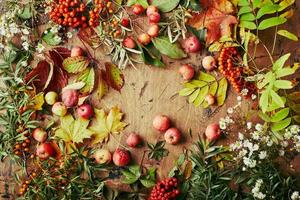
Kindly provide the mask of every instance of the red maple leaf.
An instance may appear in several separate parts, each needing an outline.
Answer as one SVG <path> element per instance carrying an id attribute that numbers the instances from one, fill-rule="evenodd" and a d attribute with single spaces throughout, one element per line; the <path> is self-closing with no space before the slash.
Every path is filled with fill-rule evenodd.
<path id="1" fill-rule="evenodd" d="M 188 21 L 188 25 L 189 25 L 198 30 L 206 28 L 207 29 L 206 44 L 208 45 L 218 40 L 223 36 L 231 36 L 231 24 L 237 24 L 238 22 L 236 17 L 231 14 L 235 14 L 235 10 L 231 2 L 227 0 L 200 0 L 201 6 L 204 10 L 198 13 L 193 13 L 193 17 Z"/>

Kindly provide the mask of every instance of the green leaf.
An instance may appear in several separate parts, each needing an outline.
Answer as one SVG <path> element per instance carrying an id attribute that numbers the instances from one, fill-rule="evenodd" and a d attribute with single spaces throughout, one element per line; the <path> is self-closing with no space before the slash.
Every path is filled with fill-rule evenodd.
<path id="1" fill-rule="evenodd" d="M 256 18 L 258 19 L 267 14 L 272 14 L 276 12 L 279 8 L 280 6 L 276 4 L 271 3 L 267 3 L 258 10 Z"/>
<path id="2" fill-rule="evenodd" d="M 277 88 L 282 89 L 289 89 L 293 88 L 292 83 L 291 81 L 285 80 L 277 80 L 274 82 L 274 86 Z"/>
<path id="3" fill-rule="evenodd" d="M 215 77 L 211 75 L 204 72 L 200 72 L 199 79 L 200 80 L 207 82 L 211 82 L 216 81 Z"/>
<path id="4" fill-rule="evenodd" d="M 277 26 L 286 22 L 287 20 L 286 18 L 278 17 L 272 17 L 267 19 L 266 19 L 260 22 L 259 27 L 258 25 L 258 30 L 264 30 L 271 27 Z"/>
<path id="5" fill-rule="evenodd" d="M 190 96 L 189 99 L 189 103 L 190 103 L 194 102 L 197 97 L 198 97 L 200 90 L 200 88 L 199 88 L 193 92 Z"/>
<path id="6" fill-rule="evenodd" d="M 143 6 L 145 8 L 147 8 L 149 5 L 147 1 L 148 0 L 128 0 L 127 5 L 127 6 L 131 6 L 135 4 L 139 4 Z"/>
<path id="7" fill-rule="evenodd" d="M 120 92 L 120 91 L 124 85 L 125 81 L 124 80 L 124 76 L 122 72 L 116 65 L 112 63 L 107 62 L 105 63 L 106 73 L 106 80 L 109 85 L 114 89 Z"/>
<path id="8" fill-rule="evenodd" d="M 152 187 L 156 184 L 155 181 L 144 179 L 140 179 L 141 184 L 145 187 L 147 188 L 151 188 Z"/>
<path id="9" fill-rule="evenodd" d="M 279 5 L 280 7 L 278 11 L 281 11 L 285 9 L 291 5 L 295 3 L 295 0 L 284 0 L 280 2 Z"/>
<path id="10" fill-rule="evenodd" d="M 25 7 L 23 7 L 23 9 L 21 13 L 17 15 L 19 16 L 19 17 L 26 20 L 26 19 L 30 19 L 32 17 L 32 13 L 33 13 L 31 9 L 31 4 L 27 3 L 29 4 L 25 5 Z"/>
<path id="11" fill-rule="evenodd" d="M 284 107 L 284 102 L 280 96 L 273 90 L 270 90 L 270 94 L 274 103 L 278 105 L 280 107 Z"/>
<path id="12" fill-rule="evenodd" d="M 253 22 L 246 21 L 242 21 L 239 23 L 240 27 L 241 27 L 251 30 L 255 30 L 257 27 L 255 23 Z"/>
<path id="13" fill-rule="evenodd" d="M 249 4 L 248 0 L 239 0 L 238 3 L 239 6 L 248 6 Z"/>
<path id="14" fill-rule="evenodd" d="M 261 108 L 263 113 L 265 113 L 267 111 L 269 99 L 269 90 L 264 90 L 262 93 L 261 98 L 260 96 L 259 104 Z"/>
<path id="15" fill-rule="evenodd" d="M 137 165 L 132 165 L 134 166 L 130 166 L 128 170 L 133 174 L 138 177 L 142 176 L 141 175 L 141 171 L 139 166 Z"/>
<path id="16" fill-rule="evenodd" d="M 244 13 L 246 14 L 243 14 L 240 16 L 240 20 L 243 21 L 250 21 L 250 22 L 255 20 L 255 18 L 254 14 L 250 13 Z"/>
<path id="17" fill-rule="evenodd" d="M 218 88 L 218 82 L 216 81 L 210 85 L 208 93 L 209 94 L 213 96 L 215 96 L 216 93 Z M 209 105 L 207 101 L 205 101 L 202 103 L 202 107 L 204 108 L 207 108 Z"/>
<path id="18" fill-rule="evenodd" d="M 238 15 L 239 16 L 243 14 L 252 12 L 252 10 L 249 6 L 245 6 L 243 8 L 242 6 L 239 10 Z"/>
<path id="19" fill-rule="evenodd" d="M 224 104 L 227 94 L 228 83 L 226 78 L 222 78 L 219 82 L 219 87 L 217 93 L 217 105 L 220 106 Z"/>
<path id="20" fill-rule="evenodd" d="M 282 56 L 277 60 L 276 61 L 273 65 L 272 69 L 275 71 L 280 69 L 283 68 L 283 67 L 285 63 L 288 59 L 290 57 L 291 53 L 287 53 L 289 54 L 286 54 Z"/>
<path id="21" fill-rule="evenodd" d="M 85 57 L 81 56 L 78 56 L 74 57 L 70 57 L 66 58 L 63 62 L 63 68 L 69 73 L 78 73 L 84 71 L 88 66 L 90 61 Z"/>
<path id="22" fill-rule="evenodd" d="M 180 1 L 181 0 L 153 0 L 152 3 L 152 5 L 156 6 L 161 12 L 169 12 L 178 6 L 178 5 Z"/>
<path id="23" fill-rule="evenodd" d="M 278 122 L 286 118 L 289 114 L 290 109 L 289 108 L 286 108 L 282 109 L 274 114 L 271 118 L 271 122 Z"/>
<path id="24" fill-rule="evenodd" d="M 286 76 L 294 74 L 295 72 L 298 68 L 299 67 L 295 68 L 285 67 L 287 68 L 283 68 L 279 69 L 275 72 L 276 76 L 276 78 L 280 78 Z"/>
<path id="25" fill-rule="evenodd" d="M 199 80 L 193 80 L 189 82 L 189 83 L 198 87 L 202 87 L 208 84 L 207 83 L 207 82 Z"/>
<path id="26" fill-rule="evenodd" d="M 274 132 L 282 130 L 289 126 L 291 122 L 292 118 L 290 117 L 282 121 L 275 123 L 271 125 L 271 130 Z"/>
<path id="27" fill-rule="evenodd" d="M 91 93 L 93 91 L 95 82 L 95 73 L 94 68 L 90 67 L 91 68 L 88 68 L 79 74 L 78 75 L 76 79 L 78 81 L 84 82 L 85 84 L 85 86 L 79 91 L 84 94 L 87 93 Z"/>
<path id="28" fill-rule="evenodd" d="M 287 38 L 293 41 L 298 41 L 299 39 L 296 35 L 286 30 L 279 30 L 277 33 L 277 34 Z"/>
<path id="29" fill-rule="evenodd" d="M 206 86 L 202 88 L 199 93 L 197 97 L 194 102 L 194 105 L 197 107 L 203 102 L 208 92 L 209 88 L 210 87 Z"/>
<path id="30" fill-rule="evenodd" d="M 187 96 L 191 94 L 196 90 L 192 88 L 184 88 L 180 90 L 179 93 L 180 96 Z"/>
<path id="31" fill-rule="evenodd" d="M 258 114 L 260 118 L 266 122 L 270 122 L 271 120 L 271 118 L 266 114 L 261 111 L 260 110 Z"/>
<path id="32" fill-rule="evenodd" d="M 42 35 L 42 40 L 48 44 L 48 45 L 55 46 L 61 43 L 62 40 L 61 39 L 57 34 L 51 32 L 50 29 L 47 29 L 46 34 L 44 31 Z"/>
<path id="33" fill-rule="evenodd" d="M 187 56 L 183 50 L 181 48 L 178 43 L 170 43 L 169 38 L 165 36 L 160 36 L 162 37 L 157 37 L 152 40 L 155 47 L 163 54 L 171 58 L 175 59 L 179 59 L 187 57 Z"/>
<path id="34" fill-rule="evenodd" d="M 137 180 L 138 182 L 139 176 L 137 176 L 134 174 L 126 170 L 125 170 L 123 171 L 122 172 L 122 173 L 124 177 L 125 178 L 121 181 L 125 184 L 130 184 L 128 185 L 135 183 Z"/>

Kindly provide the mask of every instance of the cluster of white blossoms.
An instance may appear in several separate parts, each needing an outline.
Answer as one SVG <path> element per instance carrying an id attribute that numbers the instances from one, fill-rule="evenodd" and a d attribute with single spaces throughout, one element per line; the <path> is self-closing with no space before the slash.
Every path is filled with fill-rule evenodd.
<path id="1" fill-rule="evenodd" d="M 283 137 L 284 136 L 285 141 L 281 142 L 281 146 L 284 148 L 288 147 L 289 143 L 286 141 L 291 141 L 293 150 L 300 152 L 300 126 L 298 125 L 293 125 L 289 127 L 285 130 Z"/>
<path id="2" fill-rule="evenodd" d="M 300 200 L 300 196 L 298 191 L 294 191 L 296 192 L 293 192 L 291 196 L 291 200 Z"/>
<path id="3" fill-rule="evenodd" d="M 262 179 L 258 179 L 255 184 L 254 188 L 252 188 L 251 192 L 254 198 L 260 199 L 264 199 L 266 196 L 265 194 L 261 192 L 261 187 L 263 183 L 263 180 Z"/>
<path id="4" fill-rule="evenodd" d="M 251 137 L 247 138 L 241 133 L 238 134 L 238 140 L 234 143 L 230 145 L 230 149 L 233 151 L 238 152 L 238 154 L 235 160 L 241 160 L 244 166 L 243 165 L 243 169 L 244 171 L 250 168 L 254 168 L 260 161 L 265 159 L 268 157 L 268 153 L 262 147 L 265 145 L 269 146 L 269 147 L 273 145 L 272 141 L 268 135 L 263 134 L 263 127 L 260 123 L 256 124 L 254 128 L 252 128 L 252 123 L 247 123 L 247 130 L 251 129 L 252 130 L 250 133 Z"/>
<path id="5" fill-rule="evenodd" d="M 223 117 L 225 118 L 220 118 L 219 123 L 220 129 L 225 130 L 231 125 L 229 124 L 233 124 L 234 122 L 234 121 L 231 117 L 230 115 L 234 113 L 235 110 L 241 106 L 242 97 L 240 96 L 238 96 L 237 99 L 238 103 L 234 106 L 233 107 L 229 107 L 227 110 L 227 116 Z"/>

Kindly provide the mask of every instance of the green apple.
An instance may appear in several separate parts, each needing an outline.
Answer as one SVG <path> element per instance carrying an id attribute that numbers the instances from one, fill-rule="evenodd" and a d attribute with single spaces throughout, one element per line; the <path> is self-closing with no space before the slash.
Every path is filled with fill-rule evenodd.
<path id="1" fill-rule="evenodd" d="M 52 112 L 56 115 L 61 117 L 65 115 L 66 115 L 67 111 L 67 107 L 61 102 L 56 102 L 52 107 Z"/>
<path id="2" fill-rule="evenodd" d="M 51 91 L 47 93 L 44 98 L 45 98 L 46 103 L 49 105 L 54 105 L 52 104 L 56 103 L 58 96 L 58 94 L 56 92 L 52 91 Z"/>

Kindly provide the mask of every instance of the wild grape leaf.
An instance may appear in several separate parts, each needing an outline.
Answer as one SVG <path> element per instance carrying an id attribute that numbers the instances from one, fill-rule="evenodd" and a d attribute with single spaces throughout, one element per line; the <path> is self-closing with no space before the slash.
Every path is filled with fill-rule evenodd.
<path id="1" fill-rule="evenodd" d="M 55 137 L 57 137 L 63 140 L 67 143 L 82 143 L 84 139 L 88 139 L 89 138 L 93 135 L 93 131 L 92 131 L 87 128 L 89 124 L 90 121 L 82 118 L 74 119 L 72 115 L 69 114 L 65 116 L 60 118 L 60 127 L 56 130 L 55 131 Z"/>
<path id="2" fill-rule="evenodd" d="M 41 61 L 40 61 L 34 69 L 25 76 L 24 81 L 27 83 L 31 81 L 32 81 L 32 83 L 36 88 L 38 92 L 43 90 L 48 87 L 49 81 L 50 79 L 51 81 L 53 74 L 53 65 L 50 65 L 47 61 L 43 60 Z"/>
<path id="3" fill-rule="evenodd" d="M 106 80 L 109 85 L 114 89 L 120 92 L 121 88 L 123 87 L 125 82 L 124 80 L 124 76 L 119 68 L 115 65 L 107 62 L 106 64 L 105 62 L 106 74 Z"/>
<path id="4" fill-rule="evenodd" d="M 58 48 L 54 48 L 54 50 L 49 51 L 49 53 L 50 57 L 54 64 L 55 65 L 61 68 L 63 67 L 62 64 L 64 59 L 68 58 L 68 56 L 69 58 L 71 53 L 69 49 L 62 47 L 56 47 Z"/>
<path id="5" fill-rule="evenodd" d="M 200 0 L 201 7 L 203 8 L 203 11 L 193 13 L 193 17 L 188 21 L 188 25 L 189 25 L 198 30 L 203 29 L 207 29 L 206 44 L 208 45 L 218 40 L 223 36 L 231 36 L 231 24 L 237 24 L 238 22 L 235 16 L 231 15 L 235 13 L 233 4 L 227 0 L 217 0 L 213 1 L 209 0 Z"/>
<path id="6" fill-rule="evenodd" d="M 118 107 L 114 107 L 109 111 L 108 115 L 103 109 L 94 109 L 95 117 L 94 122 L 93 120 L 92 125 L 89 129 L 93 132 L 94 132 L 94 136 L 95 138 L 93 142 L 95 144 L 100 142 L 107 141 L 109 137 L 109 134 L 114 133 L 118 133 L 124 129 L 127 125 L 127 123 L 123 122 L 122 123 L 123 114 Z"/>
<path id="7" fill-rule="evenodd" d="M 59 92 L 67 85 L 68 81 L 68 76 L 66 72 L 66 71 L 61 68 L 57 66 L 54 66 L 52 79 L 51 80 L 46 90 L 47 91 L 54 91 Z"/>

